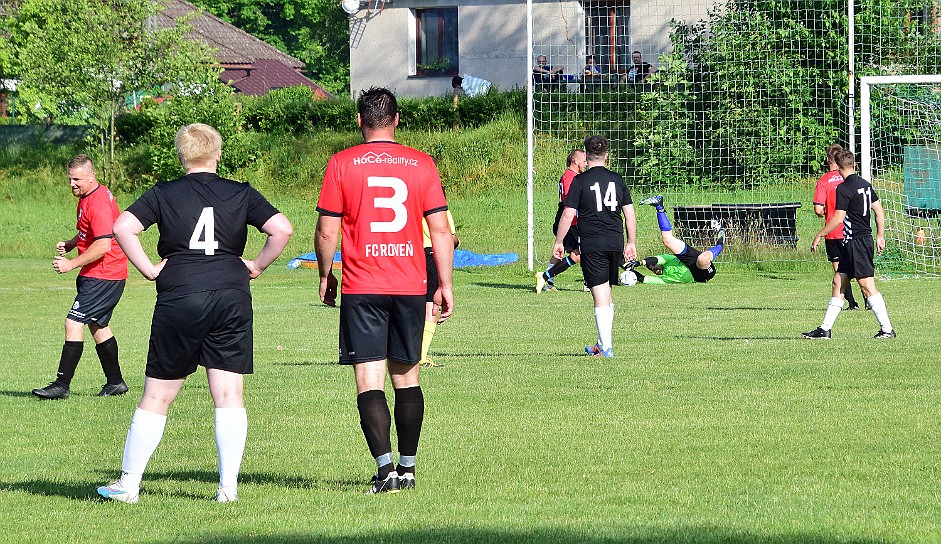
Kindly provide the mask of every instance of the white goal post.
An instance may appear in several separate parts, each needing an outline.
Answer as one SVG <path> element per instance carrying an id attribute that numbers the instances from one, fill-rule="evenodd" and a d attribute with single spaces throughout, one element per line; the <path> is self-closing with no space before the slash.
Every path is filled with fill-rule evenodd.
<path id="1" fill-rule="evenodd" d="M 883 84 L 910 84 L 941 83 L 941 73 L 932 75 L 909 75 L 887 76 L 866 76 L 860 78 L 860 100 L 861 116 L 860 120 L 861 140 L 860 168 L 862 177 L 868 180 L 872 181 L 872 156 L 871 99 L 871 86 Z"/>
<path id="2" fill-rule="evenodd" d="M 885 212 L 886 249 L 877 261 L 877 268 L 893 270 L 920 276 L 941 276 L 941 74 L 920 75 L 869 76 L 860 78 L 860 135 L 861 151 L 858 157 L 860 174 L 874 185 Z"/>

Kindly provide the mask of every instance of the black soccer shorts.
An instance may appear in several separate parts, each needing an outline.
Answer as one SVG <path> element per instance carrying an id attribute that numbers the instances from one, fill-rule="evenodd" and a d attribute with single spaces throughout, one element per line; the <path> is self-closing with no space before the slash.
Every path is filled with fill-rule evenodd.
<path id="1" fill-rule="evenodd" d="M 424 248 L 426 263 L 426 271 L 427 283 L 425 301 L 426 303 L 434 301 L 434 296 L 439 287 L 439 278 L 437 266 L 433 254 L 432 248 Z"/>
<path id="2" fill-rule="evenodd" d="M 67 315 L 67 319 L 84 324 L 93 324 L 103 327 L 107 327 L 114 310 L 124 291 L 126 280 L 109 280 L 78 275 L 76 279 L 76 289 L 77 293 L 74 302 Z"/>
<path id="3" fill-rule="evenodd" d="M 698 259 L 702 252 L 686 244 L 683 251 L 675 255 L 690 271 L 695 282 L 706 283 L 716 275 L 716 269 L 714 264 L 710 264 L 709 268 L 705 269 L 699 268 L 697 264 Z"/>
<path id="4" fill-rule="evenodd" d="M 837 272 L 842 274 L 846 274 L 851 278 L 855 279 L 873 277 L 875 272 L 874 265 L 874 242 L 871 236 L 865 235 L 848 241 L 843 245 Z"/>
<path id="5" fill-rule="evenodd" d="M 346 294 L 340 307 L 339 364 L 352 364 L 386 359 L 403 364 L 415 364 L 419 363 L 425 312 L 425 295 L 413 295 Z"/>
<path id="6" fill-rule="evenodd" d="M 572 224 L 563 240 L 563 245 L 565 253 L 568 254 L 579 249 L 579 237 L 577 224 Z M 552 231 L 553 235 L 557 236 L 558 227 L 561 217 L 563 208 L 561 205 L 560 207 L 553 224 Z"/>
<path id="7" fill-rule="evenodd" d="M 165 300 L 158 298 L 153 315 L 149 349 L 145 375 L 156 379 L 180 379 L 194 373 L 199 366 L 224 370 L 240 374 L 251 374 L 253 370 L 253 314 L 251 294 L 238 289 L 221 289 L 188 294 Z"/>
<path id="8" fill-rule="evenodd" d="M 824 240 L 827 257 L 829 262 L 839 262 L 843 244 L 843 239 L 826 239 Z"/>
<path id="9" fill-rule="evenodd" d="M 623 256 L 623 251 L 599 251 L 595 252 L 582 253 L 580 263 L 585 282 L 589 288 L 606 283 L 613 285 L 617 285 L 619 281 L 620 267 L 624 261 Z"/>

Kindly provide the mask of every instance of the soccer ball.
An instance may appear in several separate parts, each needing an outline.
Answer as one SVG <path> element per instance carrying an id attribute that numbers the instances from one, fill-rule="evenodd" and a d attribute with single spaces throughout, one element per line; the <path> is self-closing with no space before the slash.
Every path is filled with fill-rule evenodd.
<path id="1" fill-rule="evenodd" d="M 629 286 L 633 286 L 637 284 L 637 275 L 632 271 L 628 270 L 621 273 L 619 279 L 621 285 Z"/>
<path id="2" fill-rule="evenodd" d="M 350 15 L 355 14 L 358 10 L 359 12 L 360 4 L 359 0 L 342 0 L 341 5 L 345 12 Z"/>

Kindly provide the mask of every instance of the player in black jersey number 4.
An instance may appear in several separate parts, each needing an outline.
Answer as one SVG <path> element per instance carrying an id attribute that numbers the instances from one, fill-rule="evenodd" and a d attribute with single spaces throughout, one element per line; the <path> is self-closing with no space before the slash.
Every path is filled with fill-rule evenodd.
<path id="1" fill-rule="evenodd" d="M 220 483 L 215 500 L 228 503 L 237 499 L 237 479 L 247 435 L 247 417 L 243 399 L 243 376 L 253 372 L 252 307 L 249 280 L 258 277 L 281 253 L 294 232 L 289 220 L 248 184 L 222 178 L 215 173 L 221 154 L 221 136 L 209 125 L 195 124 L 184 127 L 176 134 L 175 145 L 186 175 L 176 180 L 156 184 L 127 209 L 115 222 L 114 234 L 128 258 L 146 279 L 156 281 L 157 299 L 153 315 L 143 395 L 131 423 L 125 447 L 120 480 L 97 489 L 103 498 L 129 503 L 137 502 L 141 479 L 147 463 L 161 441 L 169 409 L 187 377 L 201 366 L 206 367 L 210 392 L 215 406 L 215 432 L 219 461 Z M 154 265 L 143 249 L 138 234 L 155 223 L 160 234 L 156 250 L 162 260 Z M 268 235 L 263 247 L 254 260 L 242 259 L 249 225 Z"/>

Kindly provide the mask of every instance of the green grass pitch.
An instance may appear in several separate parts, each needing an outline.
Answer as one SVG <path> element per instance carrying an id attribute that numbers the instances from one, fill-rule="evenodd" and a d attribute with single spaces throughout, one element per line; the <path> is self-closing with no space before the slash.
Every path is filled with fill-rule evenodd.
<path id="1" fill-rule="evenodd" d="M 191 377 L 172 408 L 164 439 L 149 465 L 138 505 L 99 502 L 94 489 L 118 474 L 128 424 L 140 395 L 154 289 L 134 271 L 113 322 L 130 394 L 102 400 L 94 396 L 103 380 L 90 337 L 68 401 L 37 401 L 28 392 L 52 380 L 63 338 L 62 321 L 74 294 L 74 274 L 55 276 L 46 258 L 0 260 L 0 541 L 5 542 L 292 543 L 459 542 L 595 543 L 926 542 L 941 540 L 941 372 L 939 366 L 941 283 L 931 279 L 878 281 L 900 337 L 886 342 L 870 339 L 878 327 L 870 312 L 843 312 L 829 342 L 803 340 L 798 333 L 818 326 L 830 294 L 826 262 L 818 272 L 773 273 L 723 270 L 709 285 L 615 288 L 615 360 L 598 360 L 580 354 L 595 334 L 589 294 L 581 292 L 577 268 L 559 279 L 562 292 L 535 295 L 530 274 L 521 266 L 456 271 L 456 315 L 438 329 L 431 355 L 445 367 L 422 370 L 427 409 L 419 455 L 417 490 L 390 496 L 363 496 L 374 468 L 359 427 L 351 369 L 335 365 L 338 311 L 316 303 L 316 277 L 312 269 L 287 270 L 282 258 L 254 283 L 256 373 L 245 381 L 250 427 L 237 504 L 214 504 L 217 476 L 211 402 L 203 371 Z"/>

